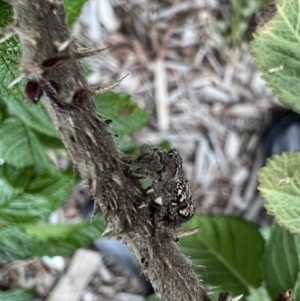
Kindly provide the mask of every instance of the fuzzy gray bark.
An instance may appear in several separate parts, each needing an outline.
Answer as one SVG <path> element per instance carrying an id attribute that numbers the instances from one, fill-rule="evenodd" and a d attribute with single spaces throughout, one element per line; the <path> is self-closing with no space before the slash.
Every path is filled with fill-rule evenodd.
<path id="1" fill-rule="evenodd" d="M 65 110 L 60 110 L 55 107 L 52 100 L 47 97 L 43 97 L 44 103 L 77 170 L 88 185 L 90 191 L 106 216 L 107 228 L 111 230 L 111 234 L 121 239 L 127 244 L 143 267 L 144 272 L 151 282 L 158 297 L 165 301 L 206 301 L 210 300 L 201 284 L 193 271 L 193 265 L 187 258 L 183 256 L 174 240 L 174 233 L 170 230 L 160 230 L 155 238 L 148 236 L 151 229 L 149 225 L 150 213 L 148 208 L 142 208 L 137 212 L 133 205 L 139 201 L 143 194 L 137 182 L 124 174 L 124 166 L 121 159 L 122 155 L 118 150 L 107 128 L 105 121 L 96 111 L 93 96 L 89 93 L 87 100 L 80 110 L 73 109 Z M 22 51 L 22 55 L 20 67 L 29 72 L 36 72 L 35 67 L 46 59 L 68 54 L 74 55 L 76 50 L 74 45 L 61 52 L 57 51 L 57 43 L 63 43 L 71 37 L 66 22 L 65 12 L 59 1 L 41 0 L 12 0 L 15 23 L 24 33 L 19 35 Z M 49 73 L 49 78 L 61 85 L 60 95 L 65 102 L 71 102 L 75 91 L 83 88 L 88 89 L 86 81 L 76 60 L 71 60 L 66 64 Z M 27 37 L 29 36 L 36 42 L 34 43 Z"/>

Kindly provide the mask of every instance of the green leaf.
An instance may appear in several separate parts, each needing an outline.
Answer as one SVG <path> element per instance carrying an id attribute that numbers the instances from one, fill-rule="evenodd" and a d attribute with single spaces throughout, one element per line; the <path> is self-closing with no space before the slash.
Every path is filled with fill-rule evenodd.
<path id="1" fill-rule="evenodd" d="M 36 238 L 40 240 L 46 240 L 56 238 L 60 238 L 67 235 L 73 231 L 74 231 L 74 224 L 58 224 L 54 225 L 48 224 L 39 224 L 38 226 L 35 224 L 29 224 L 27 225 L 23 225 L 23 227 L 26 233 L 31 237 L 32 237 Z M 85 222 L 81 225 L 84 227 L 88 224 Z M 76 227 L 77 231 L 79 227 L 77 223 Z"/>
<path id="2" fill-rule="evenodd" d="M 0 300 L 7 301 L 31 301 L 33 297 L 33 292 L 30 291 L 25 289 L 17 289 L 13 290 L 4 292 L 0 292 Z"/>
<path id="3" fill-rule="evenodd" d="M 100 237 L 103 231 L 103 218 L 98 218 L 94 220 L 92 224 L 88 221 L 82 222 L 77 224 L 53 225 L 41 225 L 40 231 L 39 229 L 34 229 L 34 226 L 25 226 L 25 231 L 29 236 L 37 239 L 42 247 L 38 249 L 35 253 L 36 256 L 41 256 L 45 255 L 52 256 L 58 255 L 67 256 L 73 253 L 77 249 L 81 247 L 86 246 L 92 243 L 92 241 Z"/>
<path id="4" fill-rule="evenodd" d="M 299 167 L 300 159 L 300 152 L 295 152 L 291 153 L 283 153 L 279 156 L 278 154 L 267 160 L 266 167 L 262 168 L 258 174 L 259 186 L 258 188 L 262 196 L 265 200 L 265 207 L 270 215 L 274 215 L 277 223 L 283 227 L 288 229 L 293 233 L 300 234 L 300 171 Z"/>
<path id="5" fill-rule="evenodd" d="M 117 143 L 120 150 L 125 153 L 134 155 L 135 154 L 139 154 L 139 147 L 135 142 L 134 144 L 132 136 L 127 136 L 115 136 L 113 137 L 115 142 Z"/>
<path id="6" fill-rule="evenodd" d="M 19 58 L 21 53 L 17 39 L 14 37 L 0 44 L 0 54 L 1 52 L 0 61 L 0 89 L 2 97 L 11 94 L 11 90 L 7 90 L 7 86 L 11 83 L 12 80 L 16 78 L 18 74 L 18 70 Z M 12 8 L 9 4 L 1 2 L 0 9 L 0 28 L 3 28 L 10 24 L 13 20 Z"/>
<path id="7" fill-rule="evenodd" d="M 21 54 L 19 42 L 18 42 L 17 38 L 13 37 L 5 42 L 0 44 L 0 87 L 1 97 L 5 102 L 11 111 L 19 117 L 24 123 L 38 131 L 52 137 L 58 137 L 52 121 L 44 108 L 40 106 L 29 106 L 29 102 L 27 101 L 24 93 L 25 87 L 24 83 L 15 85 L 12 89 L 7 89 L 8 85 L 16 78 L 19 76 L 19 59 Z M 12 7 L 5 3 L 1 2 L 0 9 L 0 28 L 3 28 L 13 21 L 12 16 Z"/>
<path id="8" fill-rule="evenodd" d="M 269 86 L 279 98 L 282 103 L 290 107 L 295 111 L 300 112 L 300 103 L 299 99 L 300 89 L 300 54 L 299 50 L 300 30 L 300 0 L 280 0 L 277 5 L 277 12 L 275 17 L 261 28 L 259 28 L 252 43 L 254 54 L 258 67 L 262 71 L 265 80 Z"/>
<path id="9" fill-rule="evenodd" d="M 132 135 L 136 131 L 142 128 L 148 121 L 149 114 L 144 110 L 140 109 L 131 99 L 129 95 L 123 93 L 108 92 L 95 96 L 96 104 L 99 112 L 107 118 L 113 121 L 110 125 L 109 128 L 111 132 L 120 136 L 128 135 Z"/>
<path id="10" fill-rule="evenodd" d="M 256 290 L 256 294 L 252 294 L 247 297 L 246 300 L 247 301 L 259 301 L 257 300 L 266 301 L 272 301 L 275 299 L 271 299 L 265 286 L 261 286 Z"/>
<path id="11" fill-rule="evenodd" d="M 58 138 L 58 135 L 52 121 L 47 112 L 42 105 L 31 105 L 25 97 L 24 91 L 25 89 L 24 85 L 20 84 L 15 88 L 18 90 L 13 90 L 15 94 L 7 97 L 3 97 L 3 99 L 11 111 L 16 115 L 29 127 L 43 134 L 54 138 Z"/>
<path id="12" fill-rule="evenodd" d="M 56 149 L 56 150 L 60 149 L 60 151 L 64 152 L 65 150 L 64 144 L 62 143 L 61 139 L 53 137 L 48 136 L 36 131 L 34 131 L 35 134 L 38 139 L 43 146 L 48 149 Z"/>
<path id="13" fill-rule="evenodd" d="M 5 104 L 3 100 L 0 97 L 0 124 L 7 116 L 7 109 Z"/>
<path id="14" fill-rule="evenodd" d="M 75 181 L 74 176 L 66 175 L 58 172 L 54 172 L 37 167 L 29 167 L 22 169 L 17 169 L 5 164 L 0 167 L 0 219 L 2 222 L 25 223 L 31 223 L 35 221 L 41 220 L 47 217 L 64 203 L 70 194 L 74 186 Z"/>
<path id="15" fill-rule="evenodd" d="M 146 301 L 159 301 L 161 300 L 157 298 L 155 294 L 153 294 L 147 298 Z"/>
<path id="16" fill-rule="evenodd" d="M 91 244 L 93 240 L 98 239 L 103 231 L 103 223 L 102 219 L 98 218 L 91 225 L 89 222 L 85 222 L 69 225 L 25 225 L 24 230 L 20 227 L 4 227 L 0 228 L 0 260 L 5 261 L 10 261 L 45 256 L 54 256 L 58 255 L 65 256 L 69 256 L 77 249 Z M 42 231 L 46 233 L 43 235 Z"/>
<path id="17" fill-rule="evenodd" d="M 158 146 L 164 149 L 169 151 L 170 150 L 172 149 L 172 145 L 171 142 L 165 139 L 161 141 L 160 142 Z"/>
<path id="18" fill-rule="evenodd" d="M 298 273 L 298 277 L 296 281 L 296 283 L 293 290 L 293 294 L 295 298 L 295 300 L 299 300 L 300 298 L 300 273 Z M 298 254 L 300 254 L 299 251 Z"/>
<path id="19" fill-rule="evenodd" d="M 37 242 L 32 238 L 28 236 L 18 227 L 14 227 L 4 227 L 0 228 L 0 261 L 9 261 L 25 259 L 29 258 L 34 256 L 34 254 L 36 247 L 40 247 Z"/>
<path id="20" fill-rule="evenodd" d="M 9 118 L 0 124 L 0 158 L 6 162 L 16 167 L 23 167 L 33 165 L 35 164 L 48 167 L 53 168 L 54 165 L 52 161 L 48 158 L 38 140 L 34 134 L 30 129 L 26 128 L 24 124 L 17 118 Z"/>
<path id="21" fill-rule="evenodd" d="M 180 246 L 184 254 L 190 257 L 193 262 L 198 265 L 203 265 L 207 267 L 197 269 L 200 279 L 210 285 L 221 286 L 222 290 L 230 292 L 233 296 L 241 294 L 247 295 L 252 292 L 256 292 L 255 288 L 259 287 L 261 280 L 261 271 L 260 267 L 264 242 L 258 228 L 251 224 L 238 218 L 218 216 L 211 217 L 207 216 L 196 215 L 184 228 L 193 228 L 200 225 L 200 230 L 194 235 L 182 238 L 180 241 Z"/>
<path id="22" fill-rule="evenodd" d="M 299 274 L 299 257 L 300 237 L 295 236 L 276 225 L 272 228 L 270 239 L 266 245 L 263 257 L 262 265 L 263 279 L 265 283 L 272 300 L 275 300 L 279 293 L 287 289 L 294 288 L 298 282 Z M 298 288 L 294 292 L 295 300 L 299 300 L 300 297 Z"/>
<path id="23" fill-rule="evenodd" d="M 64 0 L 64 7 L 66 11 L 68 18 L 68 24 L 71 25 L 79 18 L 81 11 L 81 10 L 83 6 L 87 0 Z"/>

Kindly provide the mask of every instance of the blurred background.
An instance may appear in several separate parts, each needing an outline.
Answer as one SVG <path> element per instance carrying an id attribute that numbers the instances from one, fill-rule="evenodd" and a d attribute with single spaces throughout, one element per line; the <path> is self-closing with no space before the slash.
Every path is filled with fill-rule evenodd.
<path id="1" fill-rule="evenodd" d="M 261 138 L 272 118 L 272 111 L 280 105 L 272 93 L 265 85 L 251 55 L 250 42 L 257 18 L 255 14 L 266 1 L 258 0 L 245 1 L 207 0 L 182 1 L 178 0 L 160 1 L 123 1 L 96 0 L 87 2 L 73 30 L 74 35 L 85 47 L 98 48 L 112 47 L 112 48 L 86 60 L 92 72 L 88 77 L 89 84 L 103 86 L 112 84 L 125 75 L 130 73 L 114 90 L 128 93 L 140 107 L 151 112 L 149 124 L 133 137 L 138 144 L 149 143 L 155 145 L 165 142 L 180 148 L 184 158 L 186 174 L 193 185 L 198 211 L 204 213 L 222 213 L 242 216 L 249 220 L 260 223 L 268 223 L 262 211 L 262 203 L 256 193 L 256 174 L 262 164 L 263 156 L 260 152 Z"/>
<path id="2" fill-rule="evenodd" d="M 109 49 L 85 60 L 84 66 L 91 86 L 104 88 L 112 85 L 129 73 L 114 89 L 115 92 L 129 93 L 139 107 L 148 111 L 150 118 L 148 124 L 134 135 L 128 143 L 122 141 L 123 150 L 130 154 L 135 152 L 134 146 L 146 143 L 168 147 L 179 147 L 184 159 L 184 170 L 192 185 L 198 213 L 231 215 L 239 217 L 260 226 L 270 225 L 272 221 L 263 208 L 263 202 L 257 191 L 257 173 L 268 157 L 286 150 L 300 149 L 300 120 L 297 114 L 286 111 L 267 87 L 255 65 L 250 46 L 253 32 L 258 24 L 262 24 L 274 14 L 276 8 L 271 3 L 265 11 L 261 8 L 270 1 L 256 0 L 89 0 L 83 7 L 79 18 L 72 27 L 73 34 L 83 47 Z M 77 251 L 71 260 L 59 256 L 53 257 L 45 256 L 41 259 L 0 265 L 0 289 L 22 288 L 34 288 L 34 300 L 61 301 L 65 300 L 102 301 L 143 301 L 153 293 L 151 286 L 141 274 L 139 265 L 135 261 L 127 247 L 113 239 L 103 239 L 96 240 L 89 248 Z M 50 215 L 49 222 L 53 224 L 90 219 L 93 208 L 93 200 L 80 180 L 65 205 Z M 65 153 L 51 152 L 52 158 L 61 169 L 65 169 L 71 164 Z M 70 279 L 79 278 L 91 279 L 78 284 L 78 292 L 70 296 Z M 87 269 L 80 265 L 84 262 Z"/>

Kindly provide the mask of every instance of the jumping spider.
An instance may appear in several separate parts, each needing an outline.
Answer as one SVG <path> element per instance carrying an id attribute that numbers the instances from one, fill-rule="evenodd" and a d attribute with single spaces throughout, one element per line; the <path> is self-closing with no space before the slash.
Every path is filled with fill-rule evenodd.
<path id="1" fill-rule="evenodd" d="M 130 171 L 133 176 L 139 179 L 148 178 L 152 181 L 152 185 L 146 189 L 147 199 L 145 203 L 141 207 L 149 204 L 154 217 L 154 224 L 157 226 L 162 225 L 166 227 L 175 229 L 190 219 L 195 214 L 195 207 L 194 200 L 189 183 L 184 176 L 182 168 L 183 161 L 178 149 L 174 148 L 169 151 L 158 148 L 146 147 L 142 147 L 141 156 L 132 162 L 136 169 Z"/>

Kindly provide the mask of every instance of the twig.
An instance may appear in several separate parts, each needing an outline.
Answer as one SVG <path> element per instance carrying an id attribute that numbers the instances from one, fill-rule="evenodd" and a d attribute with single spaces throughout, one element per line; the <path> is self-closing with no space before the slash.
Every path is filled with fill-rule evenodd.
<path id="1" fill-rule="evenodd" d="M 156 107 L 158 123 L 158 127 L 160 131 L 165 131 L 169 129 L 170 123 L 168 100 L 168 96 L 166 84 L 167 83 L 166 76 L 166 71 L 163 60 L 161 59 L 157 59 L 154 66 L 155 72 L 154 70 L 155 76 L 155 87 Z"/>

